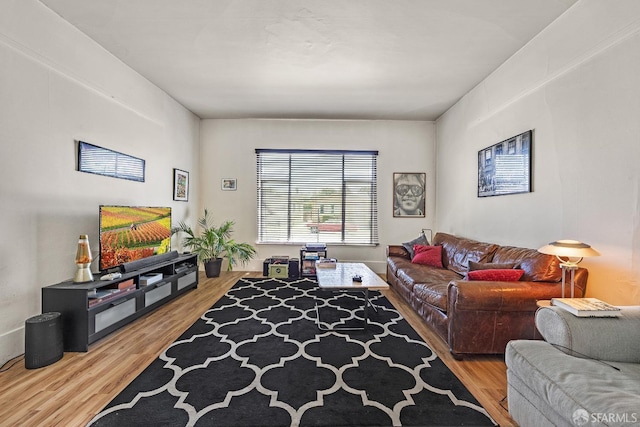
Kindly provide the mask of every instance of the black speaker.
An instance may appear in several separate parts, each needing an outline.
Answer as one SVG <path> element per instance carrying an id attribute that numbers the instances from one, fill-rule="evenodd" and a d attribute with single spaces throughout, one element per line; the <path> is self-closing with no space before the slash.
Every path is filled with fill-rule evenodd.
<path id="1" fill-rule="evenodd" d="M 288 272 L 289 278 L 298 278 L 299 276 L 299 262 L 298 258 L 290 258 L 289 261 L 289 265 Z"/>
<path id="2" fill-rule="evenodd" d="M 124 273 L 130 272 L 144 268 L 163 262 L 171 260 L 179 257 L 178 252 L 174 250 L 167 253 L 160 254 L 126 263 L 121 265 L 121 271 Z"/>
<path id="3" fill-rule="evenodd" d="M 25 369 L 33 369 L 43 367 L 51 364 L 59 360 L 63 357 L 63 336 L 62 317 L 60 312 L 49 312 L 27 319 L 25 323 Z"/>
<path id="4" fill-rule="evenodd" d="M 263 276 L 265 276 L 265 277 L 269 275 L 269 266 L 271 262 L 271 258 L 267 258 L 263 263 Z"/>

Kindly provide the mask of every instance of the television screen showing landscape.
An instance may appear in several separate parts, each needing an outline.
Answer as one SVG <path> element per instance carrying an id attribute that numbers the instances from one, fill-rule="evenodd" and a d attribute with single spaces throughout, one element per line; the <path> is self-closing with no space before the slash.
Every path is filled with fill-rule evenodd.
<path id="1" fill-rule="evenodd" d="M 124 263 L 163 253 L 170 251 L 171 225 L 171 207 L 141 207 L 119 206 L 102 206 L 100 208 L 100 270 L 106 270 L 120 265 Z"/>

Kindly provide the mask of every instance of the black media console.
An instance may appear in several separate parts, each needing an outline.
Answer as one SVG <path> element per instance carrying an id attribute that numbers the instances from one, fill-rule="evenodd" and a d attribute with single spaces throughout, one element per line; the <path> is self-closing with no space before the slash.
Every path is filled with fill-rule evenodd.
<path id="1" fill-rule="evenodd" d="M 161 255 L 152 262 L 152 257 L 137 265 L 132 263 L 122 268 L 122 276 L 113 280 L 96 280 L 85 283 L 63 282 L 42 288 L 42 313 L 57 312 L 62 313 L 64 351 L 87 351 L 90 344 L 155 309 L 174 298 L 198 286 L 197 256 L 193 254 L 178 255 L 176 251 Z"/>

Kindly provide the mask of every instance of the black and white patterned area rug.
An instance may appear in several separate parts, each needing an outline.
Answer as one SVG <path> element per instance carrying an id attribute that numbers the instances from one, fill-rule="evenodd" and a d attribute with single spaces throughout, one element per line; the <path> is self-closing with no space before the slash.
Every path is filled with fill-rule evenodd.
<path id="1" fill-rule="evenodd" d="M 332 327 L 362 325 L 363 311 L 363 293 L 319 291 L 315 282 L 309 279 L 293 280 L 248 278 L 241 280 L 117 396 L 92 421 L 92 426 L 344 426 L 488 426 L 495 425 L 484 409 L 395 309 L 385 297 L 377 292 L 371 292 L 369 297 L 376 310 L 368 308 L 369 324 L 367 330 L 332 332 L 319 330 L 316 321 L 316 303 L 320 306 L 321 319 Z"/>

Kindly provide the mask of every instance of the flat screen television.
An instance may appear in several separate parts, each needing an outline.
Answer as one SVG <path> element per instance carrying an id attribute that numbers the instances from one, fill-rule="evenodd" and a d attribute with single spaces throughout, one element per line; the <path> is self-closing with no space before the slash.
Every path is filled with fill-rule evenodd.
<path id="1" fill-rule="evenodd" d="M 165 253 L 170 251 L 171 229 L 171 207 L 149 207 L 100 205 L 99 210 L 99 269 L 103 271 L 117 267 L 125 263 L 156 255 Z"/>

